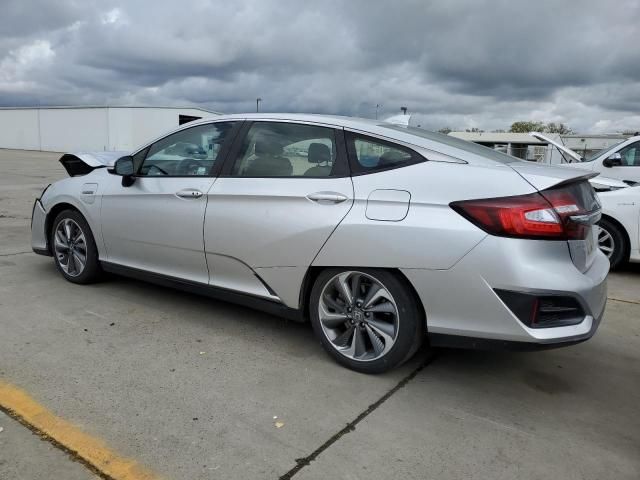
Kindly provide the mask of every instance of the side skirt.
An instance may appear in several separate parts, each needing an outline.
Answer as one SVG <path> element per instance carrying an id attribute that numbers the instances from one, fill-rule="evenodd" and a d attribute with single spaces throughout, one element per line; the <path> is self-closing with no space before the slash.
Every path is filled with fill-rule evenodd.
<path id="1" fill-rule="evenodd" d="M 306 321 L 301 310 L 291 308 L 279 302 L 254 296 L 249 294 L 173 277 L 107 262 L 101 261 L 102 269 L 107 272 L 132 278 L 179 290 L 233 303 L 298 322 Z"/>

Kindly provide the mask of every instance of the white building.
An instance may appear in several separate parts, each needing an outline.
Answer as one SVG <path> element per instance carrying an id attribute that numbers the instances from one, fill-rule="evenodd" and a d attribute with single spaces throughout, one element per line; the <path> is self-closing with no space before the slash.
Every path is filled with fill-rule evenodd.
<path id="1" fill-rule="evenodd" d="M 0 148 L 52 151 L 64 152 L 77 151 L 131 150 L 189 121 L 212 116 L 220 113 L 199 108 L 108 106 L 86 106 L 84 107 L 48 107 L 0 108 Z"/>
<path id="2" fill-rule="evenodd" d="M 450 132 L 449 135 L 465 140 L 480 144 L 523 159 L 531 161 L 544 162 L 546 153 L 547 144 L 531 136 L 527 133 L 493 132 Z"/>
<path id="3" fill-rule="evenodd" d="M 563 159 L 557 149 L 545 142 L 525 133 L 495 132 L 450 132 L 449 135 L 486 146 L 523 159 L 543 163 L 562 163 Z M 619 134 L 603 134 L 581 135 L 576 134 L 564 135 L 545 133 L 544 135 L 554 141 L 565 146 L 585 158 L 602 149 L 625 140 L 627 136 Z"/>

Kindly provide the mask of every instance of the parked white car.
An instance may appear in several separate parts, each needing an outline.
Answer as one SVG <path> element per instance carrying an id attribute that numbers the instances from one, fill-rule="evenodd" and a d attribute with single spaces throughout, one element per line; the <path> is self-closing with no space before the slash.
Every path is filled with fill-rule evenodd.
<path id="1" fill-rule="evenodd" d="M 631 137 L 608 148 L 604 149 L 585 159 L 575 152 L 553 140 L 537 132 L 531 132 L 531 135 L 536 138 L 552 145 L 558 149 L 566 163 L 562 163 L 562 166 L 577 168 L 598 172 L 603 176 L 621 180 L 630 185 L 640 184 L 640 136 Z"/>
<path id="2" fill-rule="evenodd" d="M 599 228 L 598 237 L 599 247 L 609 258 L 612 270 L 627 262 L 640 262 L 640 186 L 598 193 L 602 206 L 602 217 L 598 224 Z"/>

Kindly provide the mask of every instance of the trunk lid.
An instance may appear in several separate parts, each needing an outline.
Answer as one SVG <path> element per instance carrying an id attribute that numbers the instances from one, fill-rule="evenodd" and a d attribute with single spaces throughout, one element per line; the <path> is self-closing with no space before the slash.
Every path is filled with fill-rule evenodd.
<path id="1" fill-rule="evenodd" d="M 126 151 L 100 151 L 98 152 L 89 152 L 67 153 L 62 156 L 59 160 L 69 175 L 74 176 L 86 175 L 96 168 L 112 167 L 117 159 L 128 154 Z"/>
<path id="2" fill-rule="evenodd" d="M 508 165 L 518 173 L 524 179 L 538 190 L 545 190 L 561 183 L 577 181 L 581 179 L 591 179 L 600 173 L 586 170 L 574 169 L 569 169 L 557 166 L 553 166 L 531 162 L 522 161 L 509 164 Z"/>
<path id="3" fill-rule="evenodd" d="M 567 240 L 571 257 L 576 268 L 582 272 L 587 271 L 593 263 L 598 253 L 597 230 L 595 223 L 599 220 L 601 207 L 594 188 L 589 179 L 596 177 L 598 172 L 576 169 L 571 169 L 528 162 L 517 162 L 509 165 L 524 179 L 539 191 L 545 198 L 551 195 L 566 194 L 577 202 L 583 214 L 573 216 L 567 215 L 574 222 L 586 229 L 585 239 Z"/>
<path id="4" fill-rule="evenodd" d="M 530 132 L 529 134 L 535 138 L 542 141 L 547 143 L 555 147 L 559 151 L 563 158 L 568 163 L 581 163 L 583 160 L 581 156 L 572 150 L 566 147 L 560 143 L 538 132 Z"/>

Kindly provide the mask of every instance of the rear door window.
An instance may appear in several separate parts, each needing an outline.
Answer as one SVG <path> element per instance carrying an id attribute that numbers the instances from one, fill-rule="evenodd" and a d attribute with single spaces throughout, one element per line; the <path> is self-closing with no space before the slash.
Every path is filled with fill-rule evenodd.
<path id="1" fill-rule="evenodd" d="M 336 137 L 334 129 L 320 126 L 282 122 L 255 122 L 250 127 L 244 138 L 231 170 L 231 176 L 262 178 L 267 177 L 324 177 L 335 176 L 338 170 Z"/>
<path id="2" fill-rule="evenodd" d="M 362 135 L 349 132 L 347 135 L 347 143 L 351 167 L 354 174 L 358 174 L 369 173 L 396 168 L 427 160 L 409 148 L 390 142 Z"/>

